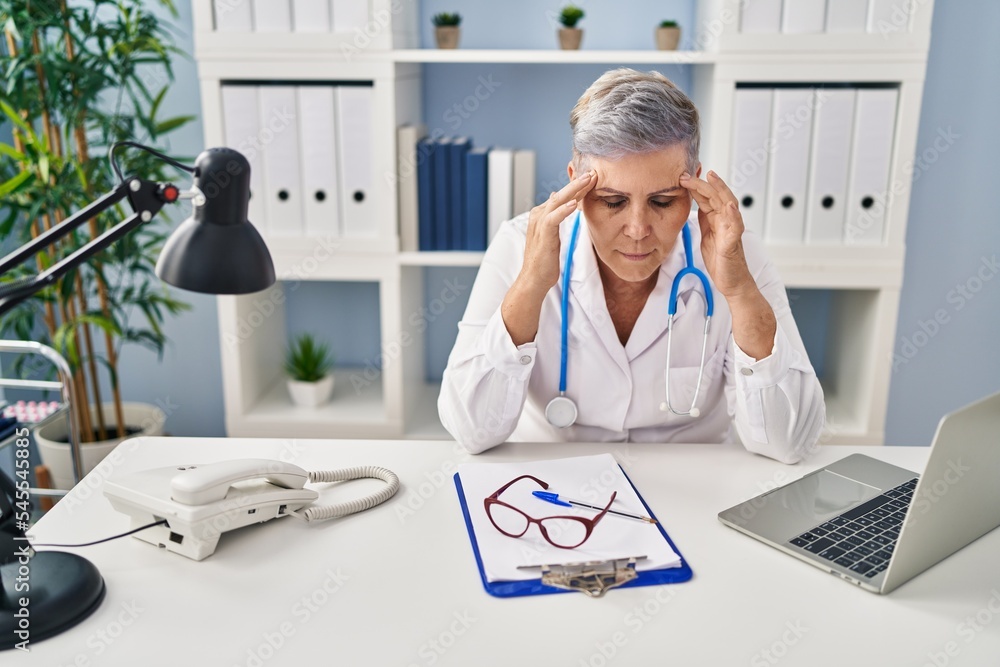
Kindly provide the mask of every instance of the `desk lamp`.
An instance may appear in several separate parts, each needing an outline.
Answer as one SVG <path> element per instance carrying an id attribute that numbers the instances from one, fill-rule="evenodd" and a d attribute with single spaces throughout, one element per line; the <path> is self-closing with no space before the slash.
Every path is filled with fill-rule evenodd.
<path id="1" fill-rule="evenodd" d="M 0 277 L 82 224 L 127 198 L 134 213 L 36 276 L 0 283 L 0 316 L 45 287 L 53 285 L 61 276 L 150 220 L 166 205 L 185 199 L 193 200 L 194 214 L 179 225 L 166 242 L 156 265 L 156 274 L 166 282 L 186 290 L 217 294 L 243 294 L 263 290 L 275 282 L 274 266 L 265 243 L 247 218 L 250 166 L 243 154 L 228 148 L 212 148 L 201 153 L 192 168 L 150 148 L 131 142 L 118 142 L 110 148 L 109 159 L 119 180 L 116 188 L 0 260 Z M 0 471 L 0 649 L 12 648 L 28 639 L 28 643 L 59 634 L 83 620 L 99 607 L 105 595 L 104 581 L 94 564 L 76 554 L 54 551 L 33 552 L 24 536 L 25 525 L 18 502 L 26 496 Z M 123 145 L 138 148 L 194 175 L 193 187 L 184 193 L 171 183 L 158 183 L 135 177 L 123 178 L 114 157 L 115 150 Z"/>

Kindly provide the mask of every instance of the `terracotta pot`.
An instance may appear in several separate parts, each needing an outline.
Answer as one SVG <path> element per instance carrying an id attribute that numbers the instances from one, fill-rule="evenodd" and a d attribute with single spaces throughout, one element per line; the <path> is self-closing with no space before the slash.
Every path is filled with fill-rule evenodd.
<path id="1" fill-rule="evenodd" d="M 655 35 L 657 48 L 660 50 L 673 50 L 677 49 L 680 39 L 681 31 L 680 27 L 657 27 Z"/>
<path id="2" fill-rule="evenodd" d="M 460 35 L 460 28 L 457 26 L 436 26 L 435 32 L 437 47 L 441 49 L 455 49 L 458 47 Z"/>
<path id="3" fill-rule="evenodd" d="M 330 400 L 334 387 L 334 376 L 330 374 L 315 382 L 304 382 L 288 379 L 287 384 L 293 403 L 303 407 L 316 407 L 324 404 Z"/>
<path id="4" fill-rule="evenodd" d="M 560 48 L 564 50 L 578 50 L 581 46 L 583 30 L 578 28 L 561 28 L 558 32 Z"/>

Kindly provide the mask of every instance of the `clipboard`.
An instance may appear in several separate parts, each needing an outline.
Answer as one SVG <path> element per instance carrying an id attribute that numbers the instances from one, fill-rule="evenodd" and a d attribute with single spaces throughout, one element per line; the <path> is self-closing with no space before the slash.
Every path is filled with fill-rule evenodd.
<path id="1" fill-rule="evenodd" d="M 501 598 L 574 592 L 581 589 L 560 588 L 543 583 L 542 578 L 525 580 L 488 582 L 462 483 L 457 471 L 453 477 L 470 541 L 482 582 L 487 594 Z M 687 582 L 693 577 L 693 572 L 689 564 L 663 527 L 663 523 L 658 520 L 656 524 L 662 536 L 680 558 L 681 566 L 654 570 L 636 571 L 634 578 L 615 587 L 626 588 Z M 656 518 L 632 481 L 619 464 L 619 468 L 645 509 L 647 516 Z M 591 596 L 599 598 L 600 594 Z"/>

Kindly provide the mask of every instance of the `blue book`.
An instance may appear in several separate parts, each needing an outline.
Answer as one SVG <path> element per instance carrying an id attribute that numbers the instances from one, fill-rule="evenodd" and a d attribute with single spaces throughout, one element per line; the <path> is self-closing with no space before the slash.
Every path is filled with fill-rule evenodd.
<path id="1" fill-rule="evenodd" d="M 471 140 L 467 137 L 454 138 L 450 145 L 451 154 L 450 159 L 450 195 L 451 205 L 449 225 L 449 242 L 447 248 L 451 250 L 464 250 L 466 246 L 466 224 L 465 220 L 466 208 L 466 157 L 471 147 Z"/>
<path id="2" fill-rule="evenodd" d="M 434 249 L 433 227 L 434 223 L 434 188 L 432 167 L 434 147 L 434 142 L 427 136 L 418 141 L 416 148 L 418 187 L 418 238 L 420 251 L 429 251 Z"/>
<path id="3" fill-rule="evenodd" d="M 484 251 L 487 246 L 487 220 L 488 164 L 489 148 L 482 147 L 469 150 L 467 155 L 466 170 L 466 182 L 465 249 L 473 251 Z"/>
<path id="4" fill-rule="evenodd" d="M 442 138 L 437 141 L 433 151 L 432 168 L 432 181 L 434 185 L 433 226 L 433 239 L 432 250 L 441 251 L 449 248 L 449 229 L 451 217 L 450 183 L 451 179 L 450 161 L 451 151 L 450 146 L 451 138 Z"/>

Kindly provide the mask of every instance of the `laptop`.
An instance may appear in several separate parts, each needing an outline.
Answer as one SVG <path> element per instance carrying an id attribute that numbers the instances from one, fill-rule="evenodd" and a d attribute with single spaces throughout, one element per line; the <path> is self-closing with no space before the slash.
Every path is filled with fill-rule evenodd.
<path id="1" fill-rule="evenodd" d="M 927 465 L 921 475 L 861 454 L 851 455 L 804 477 L 719 513 L 722 523 L 870 591 L 886 594 L 1000 525 L 1000 392 L 945 415 L 938 425 Z"/>

